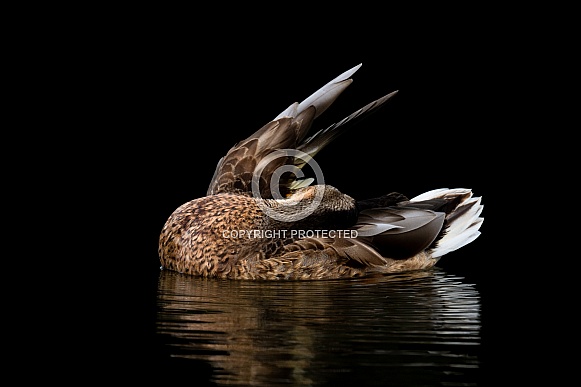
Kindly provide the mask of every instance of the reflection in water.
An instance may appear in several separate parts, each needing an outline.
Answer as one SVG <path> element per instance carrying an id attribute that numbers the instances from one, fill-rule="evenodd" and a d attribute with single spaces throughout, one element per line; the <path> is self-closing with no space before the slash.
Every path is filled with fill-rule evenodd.
<path id="1" fill-rule="evenodd" d="M 186 359 L 202 360 L 211 366 L 211 380 L 219 385 L 329 385 L 352 383 L 363 385 L 476 385 L 479 373 L 480 315 L 480 298 L 473 285 L 464 283 L 463 278 L 450 275 L 436 268 L 428 271 L 360 279 L 304 282 L 255 282 L 196 278 L 165 270 L 161 271 L 158 286 L 156 331 L 166 356 L 186 364 L 180 372 L 189 373 Z M 191 374 L 192 385 L 196 385 L 196 374 Z"/>

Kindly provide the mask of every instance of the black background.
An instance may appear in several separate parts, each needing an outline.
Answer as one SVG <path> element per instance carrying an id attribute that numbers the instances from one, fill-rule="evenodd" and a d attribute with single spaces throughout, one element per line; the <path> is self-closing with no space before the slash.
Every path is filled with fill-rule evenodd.
<path id="1" fill-rule="evenodd" d="M 490 331 L 494 304 L 490 295 L 498 284 L 492 275 L 496 270 L 490 263 L 497 223 L 495 205 L 498 183 L 494 177 L 494 158 L 503 153 L 502 144 L 495 143 L 494 117 L 499 108 L 497 100 L 490 95 L 492 75 L 483 70 L 484 57 L 477 47 L 442 40 L 416 45 L 410 56 L 399 44 L 387 44 L 379 51 L 360 48 L 324 49 L 306 55 L 297 50 L 277 48 L 253 50 L 252 40 L 231 43 L 216 53 L 196 46 L 190 47 L 165 43 L 135 53 L 130 66 L 120 68 L 120 79 L 126 81 L 113 109 L 123 110 L 126 121 L 117 155 L 123 160 L 116 175 L 127 196 L 116 196 L 122 206 L 121 213 L 111 220 L 131 228 L 131 239 L 122 241 L 130 244 L 123 258 L 139 280 L 131 284 L 135 311 L 130 316 L 139 316 L 130 334 L 144 330 L 137 337 L 145 361 L 155 359 L 155 365 L 177 375 L 184 371 L 158 351 L 153 334 L 154 300 L 159 263 L 156 250 L 159 232 L 170 213 L 184 202 L 204 195 L 218 159 L 235 143 L 253 132 L 295 101 L 300 101 L 337 75 L 360 63 L 364 64 L 353 76 L 354 82 L 318 121 L 316 128 L 326 127 L 373 100 L 396 89 L 400 91 L 385 107 L 339 138 L 316 157 L 328 183 L 355 197 L 372 197 L 395 191 L 413 196 L 434 188 L 468 187 L 483 198 L 485 220 L 480 238 L 457 253 L 444 257 L 438 265 L 475 283 L 483 296 L 483 348 L 493 342 Z"/>
<path id="2" fill-rule="evenodd" d="M 501 14 L 492 18 L 470 12 L 459 18 L 443 12 L 444 17 L 426 12 L 422 17 L 394 12 L 378 15 L 371 9 L 349 20 L 324 18 L 280 20 L 272 17 L 249 21 L 243 17 L 204 23 L 207 12 L 195 12 L 179 17 L 150 11 L 129 13 L 112 23 L 101 23 L 69 47 L 75 59 L 64 65 L 67 81 L 69 122 L 78 128 L 77 141 L 65 163 L 71 170 L 76 188 L 69 194 L 84 220 L 75 217 L 76 231 L 92 230 L 90 242 L 78 238 L 92 278 L 88 291 L 96 301 L 79 329 L 79 346 L 93 355 L 82 365 L 101 370 L 90 374 L 108 379 L 111 371 L 128 380 L 152 380 L 152 370 L 166 378 L 184 371 L 171 368 L 154 340 L 155 298 L 159 268 L 157 241 L 166 218 L 182 203 L 204 195 L 219 158 L 234 144 L 255 131 L 295 101 L 301 101 L 329 81 L 359 63 L 364 64 L 353 76 L 354 82 L 315 124 L 315 129 L 328 126 L 375 99 L 395 90 L 400 92 L 381 109 L 329 145 L 316 158 L 327 182 L 356 198 L 372 197 L 397 190 L 411 197 L 433 188 L 471 188 L 484 202 L 482 237 L 459 251 L 444 257 L 438 265 L 475 283 L 482 296 L 482 335 L 487 371 L 493 380 L 499 369 L 506 371 L 515 344 L 511 326 L 501 311 L 500 301 L 518 297 L 503 290 L 512 256 L 498 247 L 508 240 L 505 198 L 522 175 L 507 138 L 506 113 L 513 99 L 510 83 L 519 76 L 511 59 L 515 50 L 510 37 L 493 33 L 504 22 Z"/>
<path id="3" fill-rule="evenodd" d="M 262 126 L 293 102 L 300 101 L 336 76 L 359 63 L 364 64 L 353 76 L 354 82 L 328 111 L 316 121 L 315 128 L 326 127 L 375 99 L 395 90 L 400 90 L 383 108 L 337 139 L 316 157 L 327 182 L 356 198 L 371 197 L 394 191 L 402 192 L 410 197 L 434 188 L 467 187 L 483 198 L 485 222 L 481 239 L 464 249 L 466 256 L 485 254 L 484 246 L 489 245 L 486 229 L 493 226 L 499 175 L 507 144 L 501 140 L 504 129 L 497 124 L 503 108 L 500 100 L 495 98 L 496 70 L 501 53 L 493 57 L 484 36 L 473 37 L 468 45 L 454 33 L 430 35 L 404 43 L 393 38 L 371 48 L 358 42 L 335 42 L 332 36 L 325 37 L 330 44 L 302 50 L 300 42 L 268 45 L 257 44 L 254 36 L 210 43 L 197 41 L 192 42 L 167 34 L 124 46 L 106 64 L 105 85 L 112 74 L 116 83 L 102 102 L 103 115 L 96 116 L 95 136 L 104 143 L 103 162 L 114 167 L 108 191 L 129 214 L 130 228 L 143 228 L 133 247 L 142 254 L 133 254 L 140 268 L 155 271 L 159 264 L 151 253 L 156 250 L 158 234 L 168 216 L 179 204 L 204 195 L 218 159 L 233 145 Z M 485 259 L 456 257 L 441 260 L 441 265 L 453 267 L 477 277 L 486 268 Z"/>

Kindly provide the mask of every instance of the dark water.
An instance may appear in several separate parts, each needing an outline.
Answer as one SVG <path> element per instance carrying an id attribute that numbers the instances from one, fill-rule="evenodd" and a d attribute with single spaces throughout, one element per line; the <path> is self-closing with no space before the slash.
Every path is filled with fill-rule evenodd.
<path id="1" fill-rule="evenodd" d="M 216 385 L 266 386 L 285 385 L 328 385 L 435 386 L 478 385 L 482 375 L 481 324 L 481 297 L 475 285 L 458 276 L 437 268 L 427 271 L 362 279 L 306 282 L 260 282 L 199 279 L 164 270 L 160 271 L 156 304 L 155 331 L 158 349 L 173 372 L 188 374 L 193 386 L 207 382 Z"/>

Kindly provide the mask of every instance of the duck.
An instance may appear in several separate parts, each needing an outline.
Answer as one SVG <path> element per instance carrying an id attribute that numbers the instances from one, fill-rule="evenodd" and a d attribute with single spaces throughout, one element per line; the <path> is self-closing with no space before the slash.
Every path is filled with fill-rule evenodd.
<path id="1" fill-rule="evenodd" d="M 361 63 L 336 77 L 300 102 L 295 102 L 248 137 L 234 144 L 218 162 L 205 195 L 186 202 L 173 211 L 163 226 L 159 238 L 158 253 L 162 269 L 199 277 L 238 280 L 319 280 L 361 277 L 430 269 L 444 256 L 476 240 L 481 234 L 483 204 L 481 196 L 475 196 L 469 188 L 437 188 L 410 198 L 397 191 L 370 198 L 354 198 L 325 182 L 321 169 L 314 157 L 338 136 L 377 110 L 397 94 L 397 90 L 371 102 L 334 124 L 317 130 L 311 130 L 319 116 L 324 113 L 352 82 L 352 75 L 361 67 Z"/>

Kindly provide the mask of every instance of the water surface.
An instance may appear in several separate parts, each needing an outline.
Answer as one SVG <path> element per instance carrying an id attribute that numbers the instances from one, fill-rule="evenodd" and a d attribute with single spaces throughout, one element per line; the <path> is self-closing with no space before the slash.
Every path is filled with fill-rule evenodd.
<path id="1" fill-rule="evenodd" d="M 190 375 L 193 386 L 208 381 L 216 385 L 264 386 L 288 385 L 431 386 L 477 385 L 481 371 L 481 316 L 480 296 L 474 285 L 441 269 L 435 268 L 427 271 L 359 279 L 304 282 L 262 282 L 202 279 L 164 270 L 160 271 L 158 286 L 155 327 L 159 350 L 170 364 L 175 364 L 171 371 Z M 205 372 L 200 373 L 200 364 L 205 365 Z"/>

